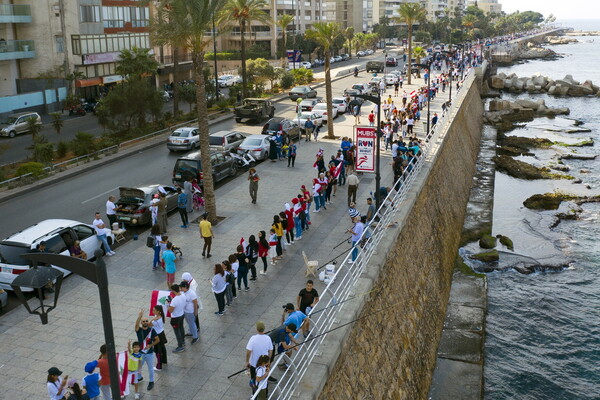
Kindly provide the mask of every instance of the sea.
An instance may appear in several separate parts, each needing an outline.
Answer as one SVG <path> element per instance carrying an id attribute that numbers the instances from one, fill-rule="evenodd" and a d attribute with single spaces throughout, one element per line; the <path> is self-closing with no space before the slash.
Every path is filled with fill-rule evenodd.
<path id="1" fill-rule="evenodd" d="M 488 309 L 486 328 L 484 380 L 485 399 L 553 400 L 566 399 L 600 399 L 600 202 L 581 205 L 580 220 L 564 221 L 554 228 L 550 228 L 556 211 L 532 211 L 523 206 L 522 201 L 533 194 L 559 191 L 581 195 L 599 194 L 600 188 L 600 97 L 564 98 L 526 94 L 517 96 L 503 95 L 505 99 L 525 98 L 544 99 L 549 107 L 570 107 L 570 116 L 536 119 L 506 134 L 521 136 L 546 138 L 569 144 L 594 139 L 594 146 L 570 148 L 559 146 L 546 150 L 533 149 L 534 156 L 519 158 L 536 165 L 547 165 L 556 161 L 557 154 L 572 151 L 582 154 L 599 154 L 595 160 L 564 160 L 570 174 L 583 183 L 562 180 L 524 181 L 496 172 L 494 202 L 493 233 L 509 236 L 515 243 L 515 253 L 537 260 L 542 267 L 534 274 L 523 274 L 513 270 L 488 273 Z M 514 73 L 520 76 L 531 76 L 537 73 L 559 80 L 569 73 L 581 83 L 588 79 L 600 86 L 600 37 L 577 37 L 580 43 L 551 46 L 562 58 L 548 61 L 536 60 L 501 68 L 497 72 Z M 600 20 L 558 21 L 574 29 L 600 31 Z M 544 265 L 564 266 L 558 271 L 544 269 Z M 576 206 L 563 203 L 563 212 Z"/>

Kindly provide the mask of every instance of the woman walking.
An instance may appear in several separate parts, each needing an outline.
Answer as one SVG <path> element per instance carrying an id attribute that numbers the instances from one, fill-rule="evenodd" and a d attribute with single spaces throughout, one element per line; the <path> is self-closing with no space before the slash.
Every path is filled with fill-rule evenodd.
<path id="1" fill-rule="evenodd" d="M 251 272 L 251 276 L 250 280 L 252 281 L 256 280 L 257 276 L 256 269 L 256 263 L 258 259 L 258 255 L 259 245 L 254 235 L 250 235 L 246 249 L 245 253 L 248 259 L 248 266 Z"/>
<path id="2" fill-rule="evenodd" d="M 277 259 L 280 259 L 282 257 L 283 251 L 282 247 L 281 240 L 283 236 L 283 227 L 281 223 L 279 215 L 274 215 L 273 220 L 272 228 L 274 231 L 277 237 L 277 241 L 276 248 Z"/>
<path id="3" fill-rule="evenodd" d="M 155 370 L 160 371 L 162 370 L 162 364 L 167 364 L 167 356 L 166 345 L 167 341 L 166 336 L 164 330 L 164 325 L 165 319 L 163 310 L 162 305 L 155 305 L 153 309 L 154 318 L 150 321 L 154 330 L 159 338 L 159 342 L 154 346 L 157 360 Z"/>
<path id="4" fill-rule="evenodd" d="M 261 275 L 266 275 L 267 273 L 267 256 L 270 248 L 269 243 L 266 239 L 266 234 L 264 230 L 259 232 L 258 236 L 259 236 L 258 244 L 259 246 L 258 255 L 261 259 L 263 263 L 263 271 L 260 272 Z"/>
<path id="5" fill-rule="evenodd" d="M 218 310 L 214 315 L 222 316 L 225 311 L 225 296 L 226 284 L 224 276 L 224 272 L 223 268 L 221 264 L 215 264 L 214 271 L 214 275 L 212 279 L 208 279 L 211 281 L 212 289 L 216 299 L 218 306 Z"/>
<path id="6" fill-rule="evenodd" d="M 153 261 L 153 265 L 152 269 L 153 271 L 157 270 L 159 266 L 161 266 L 160 254 L 161 252 L 161 243 L 162 239 L 161 234 L 161 228 L 159 224 L 154 224 L 151 229 L 150 237 L 154 240 L 153 249 L 154 254 Z"/>

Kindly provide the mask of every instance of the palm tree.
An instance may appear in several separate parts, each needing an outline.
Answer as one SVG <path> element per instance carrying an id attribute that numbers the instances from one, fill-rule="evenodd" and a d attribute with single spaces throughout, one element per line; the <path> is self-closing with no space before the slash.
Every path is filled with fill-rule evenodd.
<path id="1" fill-rule="evenodd" d="M 217 215 L 213 173 L 211 164 L 208 125 L 207 104 L 205 84 L 203 72 L 206 49 L 212 41 L 212 37 L 205 34 L 211 31 L 213 15 L 218 14 L 223 6 L 223 0 L 159 0 L 157 5 L 163 12 L 158 15 L 158 19 L 151 25 L 155 36 L 171 43 L 178 43 L 187 48 L 191 51 L 196 87 L 196 106 L 200 136 L 200 145 L 205 204 L 205 208 L 209 215 L 209 219 L 214 225 L 217 221 Z"/>
<path id="2" fill-rule="evenodd" d="M 328 132 L 327 137 L 331 139 L 335 139 L 333 122 L 332 99 L 331 74 L 330 71 L 331 46 L 342 33 L 340 25 L 334 22 L 325 23 L 320 22 L 318 23 L 314 23 L 312 29 L 306 31 L 305 36 L 309 39 L 316 41 L 322 48 L 324 52 L 325 64 L 325 71 L 327 115 Z"/>
<path id="3" fill-rule="evenodd" d="M 352 54 L 351 50 L 352 46 L 352 42 L 354 38 L 354 27 L 347 27 L 344 31 L 344 36 L 346 40 L 347 48 L 349 57 L 352 58 Z"/>
<path id="4" fill-rule="evenodd" d="M 416 60 L 416 64 L 420 64 L 421 63 L 421 59 L 427 56 L 427 52 L 424 48 L 419 46 L 420 47 L 415 47 L 413 50 L 413 54 Z M 417 77 L 420 78 L 420 69 L 418 69 L 417 73 Z"/>
<path id="5" fill-rule="evenodd" d="M 401 23 L 406 23 L 408 26 L 408 62 L 409 66 L 408 71 L 408 84 L 411 85 L 411 73 L 410 73 L 412 66 L 412 33 L 413 25 L 418 21 L 423 19 L 426 15 L 426 11 L 420 4 L 416 3 L 402 3 L 399 8 L 398 12 L 400 16 L 395 19 Z"/>
<path id="6" fill-rule="evenodd" d="M 294 16 L 289 14 L 282 14 L 278 19 L 276 24 L 282 31 L 282 58 L 285 58 L 286 54 L 287 31 L 287 27 L 294 21 Z"/>
<path id="7" fill-rule="evenodd" d="M 222 10 L 216 22 L 220 25 L 224 24 L 232 26 L 238 26 L 240 30 L 241 48 L 242 89 L 242 94 L 244 98 L 248 96 L 247 89 L 246 52 L 246 47 L 245 36 L 246 30 L 249 30 L 253 21 L 269 25 L 272 23 L 272 19 L 264 9 L 270 7 L 267 0 L 225 0 Z"/>

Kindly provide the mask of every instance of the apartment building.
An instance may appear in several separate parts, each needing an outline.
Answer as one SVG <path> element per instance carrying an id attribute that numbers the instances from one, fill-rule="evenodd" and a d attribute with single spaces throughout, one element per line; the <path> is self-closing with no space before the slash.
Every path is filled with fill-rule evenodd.
<path id="1" fill-rule="evenodd" d="M 469 0 L 468 3 L 469 6 L 473 5 L 478 7 L 486 13 L 498 13 L 502 12 L 502 6 L 499 2 L 498 0 Z"/>
<path id="2" fill-rule="evenodd" d="M 86 98 L 96 97 L 107 85 L 115 84 L 123 79 L 114 72 L 120 50 L 134 47 L 150 48 L 148 7 L 136 0 L 0 0 L 0 114 L 29 108 L 47 112 L 50 104 L 54 107 L 67 96 L 66 72 L 78 72 L 79 79 L 73 82 L 79 96 Z"/>
<path id="3" fill-rule="evenodd" d="M 466 6 L 466 0 L 422 0 L 421 3 L 427 12 L 427 20 L 434 21 L 441 17 L 447 16 L 452 18 L 458 13 L 462 13 Z"/>

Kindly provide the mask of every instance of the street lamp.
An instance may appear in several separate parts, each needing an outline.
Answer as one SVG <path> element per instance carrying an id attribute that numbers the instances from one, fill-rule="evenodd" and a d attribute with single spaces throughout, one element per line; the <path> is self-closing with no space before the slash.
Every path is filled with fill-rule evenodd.
<path id="1" fill-rule="evenodd" d="M 38 263 L 57 266 L 70 271 L 90 281 L 98 286 L 107 354 L 112 396 L 113 400 L 121 400 L 113 331 L 106 266 L 102 258 L 103 252 L 98 249 L 94 254 L 96 259 L 94 263 L 81 259 L 58 254 L 46 253 L 28 253 L 20 256 L 33 263 L 32 267 L 15 278 L 11 284 L 12 289 L 30 314 L 40 315 L 43 324 L 48 324 L 48 312 L 55 308 L 58 300 L 63 277 L 62 272 L 50 266 L 38 267 Z M 22 292 L 21 288 L 33 288 L 38 294 L 40 306 L 32 310 Z M 43 287 L 55 280 L 54 299 L 52 305 L 44 305 Z"/>
<path id="2" fill-rule="evenodd" d="M 219 99 L 219 92 L 217 64 L 217 55 L 216 36 L 215 15 L 213 11 L 212 20 L 212 33 L 213 43 L 214 65 L 215 87 L 215 99 L 218 103 Z"/>
<path id="3" fill-rule="evenodd" d="M 376 177 L 375 181 L 376 187 L 375 195 L 376 201 L 376 209 L 380 209 L 379 208 L 381 204 L 380 185 L 380 178 L 381 180 L 380 171 L 380 134 L 381 116 L 380 118 L 381 110 L 381 90 L 377 89 L 378 94 L 377 97 L 370 95 L 362 94 L 358 94 L 354 96 L 370 101 L 377 105 L 377 115 L 376 138 Z"/>
<path id="4" fill-rule="evenodd" d="M 430 85 L 431 75 L 432 73 L 431 66 L 438 53 L 436 51 L 429 60 L 427 66 L 428 64 L 428 69 L 427 90 L 427 120 L 426 139 L 429 134 L 430 130 L 430 106 L 431 92 Z"/>

